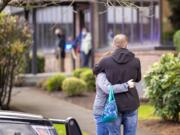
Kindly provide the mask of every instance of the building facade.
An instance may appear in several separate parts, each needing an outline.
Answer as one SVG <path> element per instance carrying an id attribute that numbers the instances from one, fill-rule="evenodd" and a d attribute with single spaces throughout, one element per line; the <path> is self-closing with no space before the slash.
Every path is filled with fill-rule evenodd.
<path id="1" fill-rule="evenodd" d="M 113 37 L 116 34 L 122 33 L 127 35 L 129 39 L 129 46 L 141 48 L 160 46 L 162 42 L 162 34 L 164 30 L 164 23 L 166 19 L 170 12 L 167 8 L 168 6 L 167 0 L 131 0 L 131 3 L 127 5 L 125 4 L 114 2 L 108 5 L 104 4 L 104 0 L 76 0 L 71 4 L 72 0 L 67 0 L 63 2 L 58 2 L 54 4 L 45 3 L 41 3 L 39 0 L 35 0 L 30 4 L 35 5 L 34 8 L 27 9 L 23 12 L 17 13 L 23 17 L 25 12 L 25 18 L 30 24 L 33 31 L 33 36 L 34 42 L 32 50 L 33 54 L 34 61 L 32 66 L 35 68 L 35 56 L 38 50 L 44 51 L 45 53 L 54 52 L 56 45 L 56 37 L 54 33 L 54 29 L 59 27 L 64 29 L 66 34 L 66 41 L 73 41 L 79 34 L 82 28 L 82 27 L 86 26 L 90 31 L 92 35 L 93 51 L 99 48 L 107 48 L 111 45 Z M 92 66 L 94 62 L 94 58 L 95 54 L 92 54 Z M 26 4 L 25 0 L 22 1 Z M 41 6 L 46 5 L 48 6 Z"/>
<path id="2" fill-rule="evenodd" d="M 75 1 L 71 6 L 69 1 L 64 3 L 60 3 L 55 5 L 51 5 L 47 7 L 40 7 L 36 8 L 35 16 L 36 22 L 35 30 L 36 34 L 36 42 L 38 49 L 43 49 L 47 50 L 55 48 L 55 42 L 54 27 L 60 27 L 64 29 L 66 33 L 66 40 L 73 40 L 80 32 L 82 27 L 84 26 L 88 27 L 93 36 L 93 43 L 95 48 L 101 48 L 109 46 L 111 43 L 114 35 L 120 33 L 125 34 L 129 37 L 130 45 L 134 46 L 139 45 L 145 46 L 147 44 L 160 45 L 161 33 L 161 24 L 162 18 L 161 14 L 162 0 L 132 0 L 131 5 L 125 5 L 117 3 L 108 6 L 102 3 L 103 0 L 97 1 L 92 2 L 91 0 L 79 0 Z M 31 25 L 33 25 L 33 14 L 31 10 L 27 18 Z"/>

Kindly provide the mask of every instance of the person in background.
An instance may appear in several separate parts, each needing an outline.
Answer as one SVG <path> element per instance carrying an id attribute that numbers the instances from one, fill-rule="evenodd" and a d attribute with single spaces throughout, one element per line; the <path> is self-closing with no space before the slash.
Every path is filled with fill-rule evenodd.
<path id="1" fill-rule="evenodd" d="M 111 46 L 113 41 L 114 35 L 113 29 L 111 27 L 108 32 L 108 45 Z"/>
<path id="2" fill-rule="evenodd" d="M 69 47 L 71 56 L 72 64 L 72 69 L 75 70 L 76 66 L 77 55 L 76 52 L 76 45 L 74 43 L 72 36 L 69 36 L 67 40 L 67 45 L 70 45 L 70 49 Z"/>
<path id="3" fill-rule="evenodd" d="M 81 65 L 79 66 L 84 67 L 89 67 L 89 61 L 91 53 L 92 45 L 92 39 L 91 34 L 86 27 L 83 27 L 81 32 L 77 38 L 75 40 L 76 47 L 78 43 L 79 45 L 80 46 L 76 48 L 79 48 L 80 56 L 80 61 Z"/>
<path id="4" fill-rule="evenodd" d="M 55 29 L 55 34 L 57 37 L 56 45 L 57 43 L 56 47 L 57 45 L 59 52 L 60 56 L 59 54 L 60 62 L 60 68 L 61 72 L 65 72 L 65 62 L 64 64 L 65 58 L 65 49 L 66 43 L 65 38 L 65 34 L 63 30 L 59 28 Z"/>

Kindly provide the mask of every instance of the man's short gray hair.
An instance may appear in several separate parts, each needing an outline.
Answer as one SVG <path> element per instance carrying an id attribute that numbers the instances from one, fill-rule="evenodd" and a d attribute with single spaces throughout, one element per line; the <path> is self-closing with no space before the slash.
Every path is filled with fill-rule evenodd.
<path id="1" fill-rule="evenodd" d="M 113 47 L 120 48 L 127 48 L 128 40 L 127 36 L 123 34 L 119 34 L 115 36 L 113 40 Z"/>

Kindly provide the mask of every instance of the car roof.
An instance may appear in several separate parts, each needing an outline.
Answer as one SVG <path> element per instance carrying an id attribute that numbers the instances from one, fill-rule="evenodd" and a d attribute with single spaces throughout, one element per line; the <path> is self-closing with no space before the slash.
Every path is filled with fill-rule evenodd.
<path id="1" fill-rule="evenodd" d="M 47 125 L 51 126 L 51 122 L 47 119 L 40 115 L 36 115 L 27 113 L 20 112 L 10 111 L 0 111 L 0 120 L 1 120 L 5 121 L 3 120 L 11 121 L 16 122 L 14 121 L 21 122 L 27 122 L 33 124 L 43 125 Z"/>
<path id="2" fill-rule="evenodd" d="M 0 111 L 0 118 L 4 117 L 8 118 L 9 117 L 13 118 L 11 117 L 18 118 L 26 118 L 29 119 L 27 118 L 32 119 L 41 119 L 45 118 L 41 115 L 37 115 L 26 113 L 21 112 L 9 111 Z"/>

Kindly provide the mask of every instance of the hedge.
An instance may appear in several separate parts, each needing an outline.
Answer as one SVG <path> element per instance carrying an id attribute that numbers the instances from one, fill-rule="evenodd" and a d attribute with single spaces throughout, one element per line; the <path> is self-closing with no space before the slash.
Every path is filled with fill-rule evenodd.
<path id="1" fill-rule="evenodd" d="M 64 74 L 60 74 L 53 76 L 46 80 L 45 82 L 46 83 L 42 85 L 46 90 L 50 92 L 55 91 L 56 91 L 60 90 L 58 91 L 62 90 L 62 85 L 63 81 L 67 78 L 66 77 Z"/>
<path id="2" fill-rule="evenodd" d="M 145 78 L 144 77 L 147 91 L 147 95 L 153 105 L 154 105 L 155 109 L 155 113 L 160 116 L 165 120 L 170 120 L 177 121 L 179 120 L 180 106 L 180 53 L 178 57 L 171 53 L 163 55 L 159 62 L 154 64 L 150 70 L 146 73 Z"/>
<path id="3" fill-rule="evenodd" d="M 65 92 L 67 96 L 77 96 L 81 95 L 85 92 L 86 88 L 86 83 L 82 80 L 78 78 L 72 77 L 65 79 L 62 86 L 63 91 Z"/>

